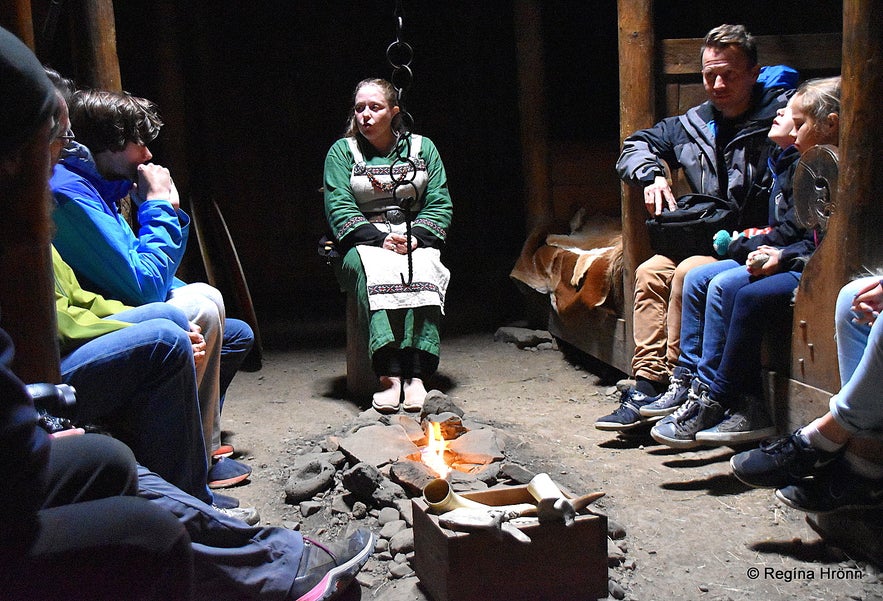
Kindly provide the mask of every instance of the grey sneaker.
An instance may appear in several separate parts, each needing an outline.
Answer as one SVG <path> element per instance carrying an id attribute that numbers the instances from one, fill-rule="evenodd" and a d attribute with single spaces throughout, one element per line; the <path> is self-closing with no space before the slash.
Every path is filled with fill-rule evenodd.
<path id="1" fill-rule="evenodd" d="M 696 434 L 696 441 L 711 445 L 725 445 L 749 443 L 762 441 L 775 435 L 777 431 L 764 407 L 764 400 L 752 397 L 745 397 L 737 409 L 728 411 L 724 420 L 715 426 L 701 431 Z"/>
<path id="2" fill-rule="evenodd" d="M 707 387 L 695 379 L 686 402 L 673 413 L 659 421 L 651 430 L 651 436 L 658 442 L 674 448 L 692 448 L 704 444 L 696 440 L 696 434 L 717 424 L 724 418 L 724 410 L 722 406 L 708 396 Z"/>
<path id="3" fill-rule="evenodd" d="M 693 374 L 687 368 L 681 367 L 675 367 L 671 376 L 669 386 L 667 390 L 655 400 L 648 404 L 640 407 L 640 414 L 645 417 L 664 416 L 672 413 L 687 400 L 687 396 L 690 389 L 693 378 Z"/>
<path id="4" fill-rule="evenodd" d="M 335 597 L 347 588 L 370 557 L 374 549 L 376 541 L 375 535 L 366 529 L 360 528 L 343 540 L 329 543 L 323 543 L 304 537 L 304 548 L 298 568 L 295 580 L 286 598 L 298 601 L 323 601 Z"/>
<path id="5" fill-rule="evenodd" d="M 883 479 L 870 479 L 855 473 L 841 456 L 829 465 L 828 469 L 812 478 L 777 490 L 776 495 L 779 500 L 797 510 L 813 513 L 826 513 L 846 508 L 862 508 L 879 507 L 883 502 Z"/>
<path id="6" fill-rule="evenodd" d="M 246 507 L 224 508 L 213 506 L 215 510 L 229 517 L 240 520 L 251 526 L 253 526 L 260 521 L 260 516 L 258 510 L 254 507 Z"/>

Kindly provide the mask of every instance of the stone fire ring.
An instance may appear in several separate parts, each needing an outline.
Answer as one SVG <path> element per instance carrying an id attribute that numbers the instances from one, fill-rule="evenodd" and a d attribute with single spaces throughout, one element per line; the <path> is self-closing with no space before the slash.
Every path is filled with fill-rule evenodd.
<path id="1" fill-rule="evenodd" d="M 331 488 L 334 484 L 335 468 L 329 461 L 321 459 L 313 459 L 296 468 L 291 475 L 285 488 L 286 503 L 294 504 L 311 499 L 317 494 Z"/>

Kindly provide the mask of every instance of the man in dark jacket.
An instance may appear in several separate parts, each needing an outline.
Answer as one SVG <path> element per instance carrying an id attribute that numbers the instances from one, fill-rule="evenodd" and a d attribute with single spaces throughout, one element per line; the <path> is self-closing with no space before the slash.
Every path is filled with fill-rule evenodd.
<path id="1" fill-rule="evenodd" d="M 739 227 L 765 222 L 771 178 L 767 164 L 774 146 L 766 137 L 777 111 L 787 103 L 785 89 L 793 87 L 797 73 L 787 68 L 760 69 L 754 39 L 742 25 L 721 25 L 707 33 L 701 52 L 703 84 L 708 100 L 681 115 L 664 119 L 651 128 L 639 131 L 625 139 L 616 168 L 623 182 L 643 186 L 645 205 L 651 216 L 676 208 L 676 200 L 666 176 L 666 167 L 681 170 L 692 191 L 724 199 L 740 216 Z M 595 424 L 597 429 L 619 431 L 629 429 L 653 419 L 640 416 L 640 408 L 679 382 L 670 375 L 679 353 L 681 294 L 684 275 L 692 268 L 715 260 L 712 256 L 695 256 L 679 261 L 663 255 L 655 255 L 638 267 L 636 272 L 633 326 L 635 349 L 632 366 L 636 384 L 623 392 L 620 407 L 611 414 L 598 419 Z M 709 239 L 709 255 L 714 251 Z"/>

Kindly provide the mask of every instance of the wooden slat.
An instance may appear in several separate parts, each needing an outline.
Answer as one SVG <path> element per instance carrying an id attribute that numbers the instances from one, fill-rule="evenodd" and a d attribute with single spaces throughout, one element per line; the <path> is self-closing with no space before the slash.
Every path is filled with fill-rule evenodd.
<path id="1" fill-rule="evenodd" d="M 786 64 L 802 71 L 822 71 L 839 72 L 842 59 L 842 33 L 828 33 L 826 34 L 805 34 L 770 36 L 755 36 L 758 48 L 759 62 L 763 65 Z M 665 76 L 690 75 L 699 73 L 701 69 L 699 52 L 704 38 L 661 39 L 662 64 Z"/>

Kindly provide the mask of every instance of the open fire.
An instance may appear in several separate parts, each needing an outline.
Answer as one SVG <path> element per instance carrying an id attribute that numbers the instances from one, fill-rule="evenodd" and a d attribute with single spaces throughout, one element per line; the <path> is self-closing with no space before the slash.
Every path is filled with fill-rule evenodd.
<path id="1" fill-rule="evenodd" d="M 445 459 L 445 451 L 447 447 L 447 443 L 442 435 L 440 423 L 432 421 L 427 421 L 427 444 L 421 451 L 421 460 L 435 472 L 442 479 L 446 479 L 450 473 L 451 469 L 448 465 Z"/>

